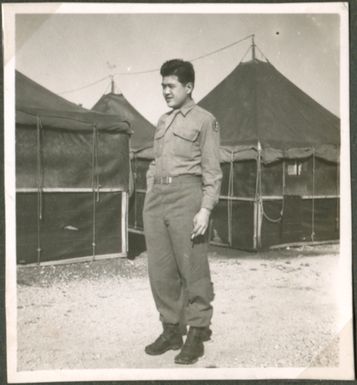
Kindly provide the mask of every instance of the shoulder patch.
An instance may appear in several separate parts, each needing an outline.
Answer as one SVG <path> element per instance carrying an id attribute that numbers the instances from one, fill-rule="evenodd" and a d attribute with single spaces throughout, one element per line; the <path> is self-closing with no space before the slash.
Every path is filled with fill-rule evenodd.
<path id="1" fill-rule="evenodd" d="M 218 132 L 219 130 L 219 125 L 217 121 L 215 119 L 214 126 L 213 127 L 214 131 Z"/>

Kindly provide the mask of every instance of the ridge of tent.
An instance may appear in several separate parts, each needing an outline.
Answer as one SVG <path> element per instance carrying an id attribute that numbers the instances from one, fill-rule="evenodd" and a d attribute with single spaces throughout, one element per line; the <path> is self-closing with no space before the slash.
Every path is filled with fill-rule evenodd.
<path id="1" fill-rule="evenodd" d="M 118 120 L 118 116 L 88 110 L 67 100 L 47 89 L 20 72 L 16 70 L 15 75 L 16 122 L 28 126 L 36 125 L 39 117 L 44 126 L 54 128 L 86 131 L 95 126 L 99 129 L 115 132 L 131 133 L 129 122 L 124 119 Z"/>
<path id="2" fill-rule="evenodd" d="M 258 142 L 267 149 L 272 148 L 284 151 L 293 148 L 303 148 L 304 154 L 307 148 L 330 146 L 336 149 L 339 147 L 339 130 L 340 122 L 339 118 L 323 107 L 279 72 L 272 64 L 255 59 L 247 62 L 241 62 L 208 94 L 197 104 L 211 112 L 217 119 L 221 127 L 221 147 L 227 147 L 242 146 L 256 148 Z"/>
<path id="3" fill-rule="evenodd" d="M 135 152 L 151 147 L 153 143 L 153 139 L 155 128 L 150 122 L 135 109 L 122 93 L 117 94 L 115 93 L 109 93 L 102 96 L 92 108 L 91 110 L 113 114 L 129 121 L 133 130 L 133 134 L 131 138 L 131 150 Z"/>
<path id="4" fill-rule="evenodd" d="M 21 93 L 16 93 L 16 106 L 19 107 L 24 105 L 32 107 L 45 108 L 53 110 L 64 110 L 64 109 L 72 111 L 88 111 L 80 106 L 67 100 L 46 88 L 32 79 L 20 72 L 21 71 L 16 70 L 15 73 L 16 84 L 16 88 L 20 89 Z"/>

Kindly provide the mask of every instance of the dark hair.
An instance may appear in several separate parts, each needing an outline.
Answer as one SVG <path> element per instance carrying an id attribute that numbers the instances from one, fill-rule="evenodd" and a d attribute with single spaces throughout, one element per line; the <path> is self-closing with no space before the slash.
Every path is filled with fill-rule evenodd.
<path id="1" fill-rule="evenodd" d="M 160 72 L 161 76 L 165 76 L 176 75 L 179 81 L 183 84 L 186 84 L 191 81 L 193 85 L 195 81 L 195 72 L 192 63 L 181 59 L 173 59 L 165 62 L 161 67 Z"/>

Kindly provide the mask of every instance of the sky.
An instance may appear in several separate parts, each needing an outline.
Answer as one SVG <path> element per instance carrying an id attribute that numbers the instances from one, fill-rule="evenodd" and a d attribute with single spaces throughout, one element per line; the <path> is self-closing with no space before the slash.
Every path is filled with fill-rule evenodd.
<path id="1" fill-rule="evenodd" d="M 122 92 L 132 105 L 154 125 L 161 114 L 168 110 L 161 93 L 161 79 L 159 71 L 137 75 L 126 75 L 131 72 L 158 69 L 164 61 L 173 58 L 191 59 L 219 49 L 251 34 L 255 34 L 255 42 L 272 64 L 285 76 L 330 111 L 339 116 L 339 57 L 340 51 L 339 18 L 338 14 L 229 14 L 43 14 L 39 15 L 21 14 L 16 16 L 16 69 L 52 91 L 75 103 L 91 108 L 104 93 L 109 92 L 110 84 L 109 75 L 119 72 L 127 74 L 114 76 L 116 92 Z M 197 103 L 236 67 L 246 53 L 245 61 L 251 58 L 249 50 L 252 41 L 246 40 L 234 46 L 194 62 L 197 77 L 193 97 Z M 71 93 L 66 91 L 80 88 L 104 78 L 92 86 Z"/>

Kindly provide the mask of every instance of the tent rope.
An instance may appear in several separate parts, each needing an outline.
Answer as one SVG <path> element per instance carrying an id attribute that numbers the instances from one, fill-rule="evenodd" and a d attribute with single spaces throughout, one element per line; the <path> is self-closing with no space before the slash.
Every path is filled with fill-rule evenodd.
<path id="1" fill-rule="evenodd" d="M 269 59 L 268 59 L 261 49 L 260 49 L 258 45 L 255 44 L 255 46 L 258 50 L 262 56 L 267 62 L 268 63 L 270 63 Z"/>
<path id="2" fill-rule="evenodd" d="M 272 223 L 278 223 L 282 220 L 284 212 L 285 205 L 285 201 L 284 197 L 285 193 L 285 162 L 283 159 L 282 166 L 282 174 L 283 172 L 282 181 L 282 204 L 279 216 L 278 218 L 273 218 L 267 215 L 266 211 L 264 209 L 263 199 L 260 199 L 260 201 L 262 213 L 265 219 Z M 262 190 L 261 175 L 261 171 L 260 174 L 260 184 L 259 182 L 260 190 L 260 197 L 262 197 Z"/>
<path id="3" fill-rule="evenodd" d="M 41 134 L 42 124 L 39 116 L 36 117 L 37 129 L 37 263 L 40 264 L 41 256 L 41 221 L 43 217 L 42 212 L 43 207 L 42 200 L 43 199 L 42 194 L 42 173 L 41 150 Z"/>
<path id="4" fill-rule="evenodd" d="M 228 230 L 228 242 L 229 246 L 232 246 L 232 220 L 233 202 L 232 198 L 234 194 L 234 153 L 232 150 L 231 154 L 230 165 L 229 175 L 228 192 L 227 210 Z"/>
<path id="5" fill-rule="evenodd" d="M 315 241 L 315 148 L 313 148 L 312 155 L 312 205 L 311 224 L 311 240 L 314 241 Z"/>
<path id="6" fill-rule="evenodd" d="M 112 77 L 119 76 L 127 76 L 147 74 L 161 71 L 159 67 L 145 70 L 140 70 L 131 72 L 125 71 L 127 72 L 117 72 L 87 84 L 80 87 L 59 92 L 60 95 L 77 92 L 85 89 L 95 85 L 99 83 Z M 227 49 L 247 40 L 253 36 L 253 34 L 250 34 L 242 38 L 229 44 L 207 53 L 187 60 L 191 61 L 189 62 L 194 62 L 205 58 L 218 53 L 222 51 Z M 249 47 L 248 52 L 251 47 Z"/>
<path id="7" fill-rule="evenodd" d="M 249 52 L 250 52 L 251 48 L 251 46 L 249 46 L 247 50 L 246 50 L 244 54 L 240 60 L 239 63 L 243 62 L 243 61 L 246 57 Z"/>

